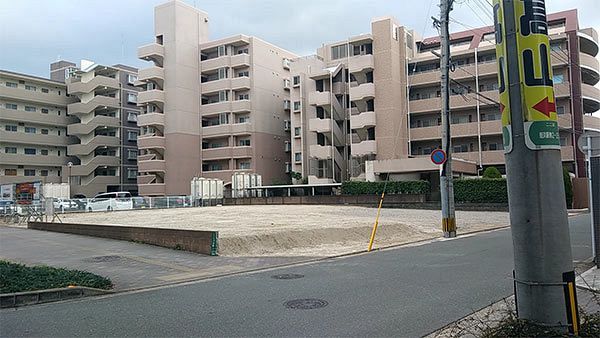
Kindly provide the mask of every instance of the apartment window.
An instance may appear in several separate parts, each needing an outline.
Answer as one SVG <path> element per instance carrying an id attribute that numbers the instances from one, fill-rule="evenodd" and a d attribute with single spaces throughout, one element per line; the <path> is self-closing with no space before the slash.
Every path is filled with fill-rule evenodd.
<path id="1" fill-rule="evenodd" d="M 240 94 L 237 96 L 237 100 L 248 100 L 249 98 L 249 94 Z"/>
<path id="2" fill-rule="evenodd" d="M 138 155 L 138 151 L 134 149 L 128 149 L 127 155 L 127 159 L 132 160 L 136 160 Z"/>
<path id="3" fill-rule="evenodd" d="M 239 169 L 251 169 L 251 165 L 250 162 L 245 161 L 243 162 L 239 162 Z"/>
<path id="4" fill-rule="evenodd" d="M 4 172 L 5 176 L 16 176 L 17 174 L 17 169 L 5 169 Z"/>
<path id="5" fill-rule="evenodd" d="M 298 86 L 300 83 L 300 76 L 294 76 L 293 79 L 293 84 L 294 86 Z"/>
<path id="6" fill-rule="evenodd" d="M 248 54 L 248 48 L 244 48 L 246 49 L 239 49 L 237 52 L 237 54 Z"/>
<path id="7" fill-rule="evenodd" d="M 301 128 L 299 127 L 295 127 L 294 130 L 294 135 L 296 136 L 300 136 L 301 130 Z"/>
<path id="8" fill-rule="evenodd" d="M 219 116 L 219 124 L 229 124 L 229 114 L 227 113 L 220 113 Z"/>
<path id="9" fill-rule="evenodd" d="M 30 112 L 36 112 L 37 108 L 36 110 L 36 107 L 32 106 L 25 106 L 25 111 Z"/>
<path id="10" fill-rule="evenodd" d="M 137 94 L 132 93 L 128 93 L 127 96 L 127 102 L 129 103 L 133 103 L 133 104 L 137 103 Z"/>
<path id="11" fill-rule="evenodd" d="M 48 176 L 48 170 L 40 170 L 40 176 Z"/>
<path id="12" fill-rule="evenodd" d="M 25 127 L 25 133 L 36 133 L 37 131 L 35 127 Z"/>
<path id="13" fill-rule="evenodd" d="M 46 108 L 42 108 L 41 111 L 41 113 L 46 114 L 50 113 L 48 112 L 50 111 Z"/>
<path id="14" fill-rule="evenodd" d="M 17 104 L 7 103 L 5 103 L 5 108 L 8 109 L 16 110 L 17 108 Z"/>
<path id="15" fill-rule="evenodd" d="M 49 130 L 47 129 L 41 129 L 41 134 L 47 135 L 49 134 Z"/>
<path id="16" fill-rule="evenodd" d="M 49 89 L 47 88 L 41 88 L 41 92 L 44 93 L 49 93 Z"/>
<path id="17" fill-rule="evenodd" d="M 567 138 L 565 137 L 560 137 L 560 145 L 563 146 L 567 146 Z"/>
<path id="18" fill-rule="evenodd" d="M 562 115 L 565 114 L 565 107 L 563 106 L 558 106 L 556 107 L 557 113 L 558 115 Z"/>
<path id="19" fill-rule="evenodd" d="M 27 155 L 36 155 L 36 149 L 34 148 L 24 148 L 24 154 Z"/>
<path id="20" fill-rule="evenodd" d="M 331 47 L 331 52 L 332 58 L 333 60 L 347 57 L 348 56 L 347 51 L 347 47 L 344 43 L 344 45 L 335 46 Z"/>
<path id="21" fill-rule="evenodd" d="M 294 111 L 299 111 L 300 109 L 300 101 L 294 101 L 293 105 Z"/>
<path id="22" fill-rule="evenodd" d="M 5 125 L 5 131 L 16 132 L 17 132 L 17 126 L 15 125 Z"/>
<path id="23" fill-rule="evenodd" d="M 249 123 L 250 121 L 250 117 L 248 116 L 240 116 L 238 119 L 238 123 Z"/>
<path id="24" fill-rule="evenodd" d="M 553 82 L 554 84 L 558 84 L 563 83 L 564 79 L 564 75 L 562 74 L 555 74 L 553 77 Z"/>
<path id="25" fill-rule="evenodd" d="M 225 45 L 220 45 L 222 46 L 218 46 L 218 54 L 219 58 L 221 56 L 226 56 L 227 54 L 227 49 Z"/>
<path id="26" fill-rule="evenodd" d="M 137 177 L 137 170 L 135 169 L 127 169 L 127 178 L 130 179 L 136 179 Z"/>
<path id="27" fill-rule="evenodd" d="M 227 68 L 222 68 L 218 69 L 218 79 L 224 79 L 228 78 L 228 73 L 229 69 Z"/>
<path id="28" fill-rule="evenodd" d="M 250 146 L 250 139 L 242 139 L 241 140 L 240 139 L 238 143 L 239 145 L 240 146 Z"/>
<path id="29" fill-rule="evenodd" d="M 219 102 L 229 101 L 229 91 L 219 91 Z"/>
<path id="30" fill-rule="evenodd" d="M 17 148 L 15 147 L 5 147 L 5 153 L 8 154 L 16 154 L 17 152 Z"/>
<path id="31" fill-rule="evenodd" d="M 25 89 L 28 90 L 32 91 L 36 91 L 38 89 L 34 86 L 30 85 L 25 85 Z"/>
<path id="32" fill-rule="evenodd" d="M 128 141 L 136 141 L 138 136 L 138 132 L 134 131 L 128 131 Z"/>
<path id="33" fill-rule="evenodd" d="M 129 122 L 137 122 L 138 120 L 138 113 L 136 112 L 128 112 L 128 116 L 127 118 Z"/>
<path id="34" fill-rule="evenodd" d="M 35 176 L 36 174 L 36 170 L 32 169 L 25 169 L 24 172 L 24 176 Z"/>
<path id="35" fill-rule="evenodd" d="M 240 71 L 242 72 L 238 72 L 238 77 L 249 77 L 249 72 L 247 71 Z"/>
<path id="36" fill-rule="evenodd" d="M 468 152 L 469 150 L 469 148 L 467 144 L 463 144 L 461 145 L 457 145 L 453 147 L 454 152 L 457 153 L 464 152 Z"/>
<path id="37" fill-rule="evenodd" d="M 18 84 L 13 82 L 6 82 L 6 87 L 17 88 L 18 86 Z"/>
<path id="38" fill-rule="evenodd" d="M 138 76 L 137 75 L 129 74 L 127 76 L 127 80 L 129 84 L 134 84 L 134 82 L 138 80 Z"/>
<path id="39" fill-rule="evenodd" d="M 47 149 L 43 149 L 40 151 L 41 155 L 48 155 L 48 153 L 49 153 Z"/>
<path id="40" fill-rule="evenodd" d="M 551 43 L 550 46 L 551 51 L 557 52 L 562 51 L 562 43 Z"/>
<path id="41" fill-rule="evenodd" d="M 488 147 L 489 150 L 492 151 L 498 150 L 497 144 L 495 143 L 490 143 Z"/>
<path id="42" fill-rule="evenodd" d="M 294 154 L 294 156 L 295 162 L 301 162 L 302 157 L 302 153 L 298 152 Z"/>

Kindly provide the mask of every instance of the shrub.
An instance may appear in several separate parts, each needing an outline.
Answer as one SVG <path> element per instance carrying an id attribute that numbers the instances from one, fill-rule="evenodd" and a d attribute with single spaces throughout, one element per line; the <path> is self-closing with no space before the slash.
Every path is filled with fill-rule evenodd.
<path id="1" fill-rule="evenodd" d="M 565 194 L 565 197 L 567 208 L 571 208 L 572 207 L 573 197 L 573 188 L 571 178 L 567 169 L 563 168 L 563 178 Z"/>
<path id="2" fill-rule="evenodd" d="M 420 181 L 388 181 L 386 187 L 386 182 L 374 182 L 352 181 L 347 181 L 342 183 L 342 193 L 350 195 L 371 194 L 382 194 L 385 185 L 387 194 L 427 194 L 430 190 L 430 185 L 428 181 Z"/>
<path id="3" fill-rule="evenodd" d="M 456 202 L 479 203 L 508 203 L 508 196 L 506 179 L 502 178 L 496 179 L 462 179 L 454 180 L 454 194 Z"/>
<path id="4" fill-rule="evenodd" d="M 495 167 L 491 166 L 491 167 L 486 168 L 483 173 L 483 178 L 490 179 L 495 179 L 502 178 L 502 176 L 499 170 Z"/>

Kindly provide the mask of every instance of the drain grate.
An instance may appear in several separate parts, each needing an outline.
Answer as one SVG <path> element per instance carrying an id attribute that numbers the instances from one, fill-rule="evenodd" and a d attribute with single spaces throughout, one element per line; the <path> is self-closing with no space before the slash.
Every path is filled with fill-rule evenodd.
<path id="1" fill-rule="evenodd" d="M 119 261 L 123 258 L 122 257 L 117 255 L 110 255 L 106 256 L 97 256 L 84 259 L 83 261 L 88 262 L 95 263 L 110 262 L 114 262 Z"/>
<path id="2" fill-rule="evenodd" d="M 270 277 L 274 279 L 286 280 L 303 278 L 305 276 L 301 274 L 280 274 L 278 275 L 274 275 Z"/>
<path id="3" fill-rule="evenodd" d="M 284 303 L 285 306 L 290 309 L 294 309 L 305 310 L 322 308 L 328 305 L 328 302 L 324 300 L 318 299 L 298 299 L 294 300 L 291 300 Z"/>

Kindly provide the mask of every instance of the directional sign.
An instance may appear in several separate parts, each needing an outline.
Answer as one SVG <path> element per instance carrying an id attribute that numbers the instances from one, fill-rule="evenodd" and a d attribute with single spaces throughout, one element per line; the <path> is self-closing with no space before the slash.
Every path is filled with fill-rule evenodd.
<path id="1" fill-rule="evenodd" d="M 447 158 L 447 156 L 444 150 L 440 149 L 435 149 L 431 154 L 431 159 L 433 163 L 437 165 L 441 165 L 446 162 Z"/>

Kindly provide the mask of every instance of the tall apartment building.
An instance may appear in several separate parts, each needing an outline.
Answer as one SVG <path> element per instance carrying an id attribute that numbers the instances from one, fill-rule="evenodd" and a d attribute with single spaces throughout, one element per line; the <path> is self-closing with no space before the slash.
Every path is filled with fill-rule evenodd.
<path id="1" fill-rule="evenodd" d="M 300 172 L 311 183 L 340 182 L 349 179 L 379 180 L 393 174 L 395 179 L 420 179 L 435 174 L 437 169 L 428 159 L 429 153 L 441 145 L 441 106 L 439 60 L 431 51 L 439 50 L 439 38 L 422 39 L 390 18 L 373 19 L 371 33 L 354 37 L 318 48 L 316 57 L 295 58 L 292 63 L 293 75 L 292 101 L 298 108 L 291 117 L 290 129 L 295 132 L 291 144 L 290 170 Z M 456 172 L 475 174 L 484 167 L 493 165 L 504 171 L 500 114 L 498 106 L 497 70 L 493 27 L 484 27 L 451 35 L 451 51 L 454 70 L 450 77 L 457 81 L 451 88 L 451 130 Z M 576 10 L 548 15 L 557 112 L 559 116 L 563 163 L 578 176 L 585 176 L 583 154 L 577 149 L 576 140 L 585 128 L 600 129 L 600 120 L 590 114 L 600 109 L 600 91 L 593 86 L 600 80 L 598 60 L 598 35 L 592 28 L 579 29 Z"/>
<path id="2" fill-rule="evenodd" d="M 76 141 L 67 135 L 67 126 L 74 121 L 67 114 L 67 105 L 73 101 L 67 94 L 67 89 L 65 83 L 29 75 L 0 70 L 0 184 L 39 181 L 46 183 L 60 183 L 64 173 L 62 167 L 73 159 L 68 156 L 67 147 Z"/>
<path id="3" fill-rule="evenodd" d="M 101 192 L 126 190 L 137 194 L 137 146 L 136 141 L 139 130 L 136 123 L 139 110 L 136 103 L 137 88 L 132 85 L 137 79 L 137 69 L 122 65 L 107 67 L 83 61 L 81 67 L 69 61 L 57 61 L 50 65 L 51 79 L 47 79 L 0 70 L 0 120 L 3 125 L 0 137 L 0 183 L 11 183 L 35 181 L 50 183 L 69 182 L 71 186 L 71 194 L 82 194 L 89 197 Z"/>
<path id="4" fill-rule="evenodd" d="M 208 37 L 208 15 L 182 2 L 172 1 L 155 7 L 155 42 L 139 48 L 138 58 L 154 62 L 151 67 L 140 70 L 138 85 L 146 88 L 138 97 L 138 104 L 142 107 L 142 113 L 137 119 L 142 132 L 139 138 L 138 177 L 139 192 L 143 195 L 170 195 L 190 193 L 190 180 L 195 176 L 223 179 L 228 184 L 234 172 L 245 171 L 261 174 L 265 184 L 284 182 L 289 179 L 285 171 L 288 155 L 283 148 L 290 136 L 284 130 L 290 94 L 283 84 L 290 81 L 290 60 L 297 56 L 255 37 L 241 35 L 210 41 Z"/>

